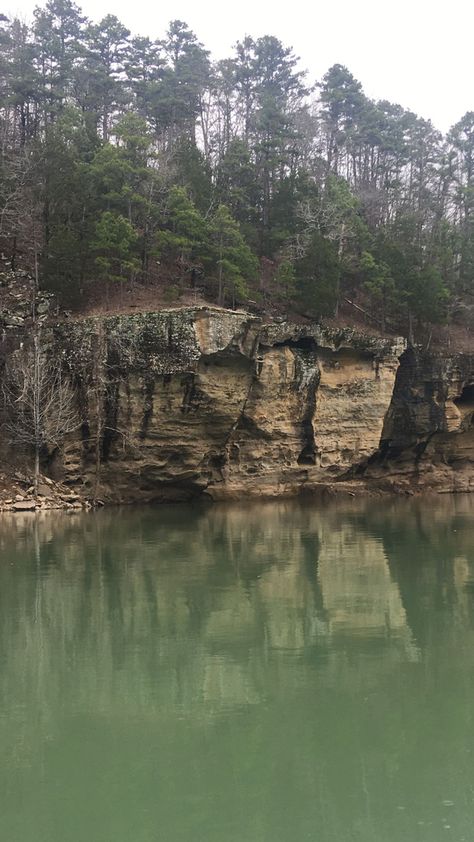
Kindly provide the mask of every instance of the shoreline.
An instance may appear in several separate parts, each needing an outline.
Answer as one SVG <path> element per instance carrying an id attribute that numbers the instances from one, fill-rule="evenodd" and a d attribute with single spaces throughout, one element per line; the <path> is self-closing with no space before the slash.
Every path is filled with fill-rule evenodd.
<path id="1" fill-rule="evenodd" d="M 58 483 L 54 483 L 51 495 L 35 495 L 29 490 L 22 494 L 15 489 L 6 499 L 0 499 L 0 514 L 12 514 L 56 512 L 93 512 L 104 508 L 108 509 L 139 506 L 154 507 L 188 504 L 205 504 L 211 506 L 230 503 L 241 503 L 297 501 L 307 502 L 311 500 L 327 502 L 339 499 L 393 499 L 435 497 L 442 495 L 457 495 L 474 493 L 474 489 L 458 488 L 415 488 L 409 487 L 388 489 L 366 484 L 350 485 L 346 483 L 324 484 L 310 488 L 302 486 L 299 490 L 274 493 L 250 494 L 246 493 L 231 493 L 214 497 L 205 493 L 184 499 L 164 499 L 158 496 L 140 500 L 135 499 L 123 500 L 92 500 L 70 490 L 57 490 Z"/>

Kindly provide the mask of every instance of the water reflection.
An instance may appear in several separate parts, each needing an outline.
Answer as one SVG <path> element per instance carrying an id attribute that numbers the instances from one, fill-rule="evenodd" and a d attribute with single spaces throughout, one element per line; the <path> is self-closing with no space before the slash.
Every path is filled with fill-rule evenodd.
<path id="1" fill-rule="evenodd" d="M 321 509 L 287 504 L 186 510 L 186 519 L 181 508 L 38 518 L 30 515 L 7 517 L 2 522 L 0 581 L 0 657 L 3 668 L 2 692 L 4 704 L 22 693 L 26 699 L 33 694 L 54 707 L 55 696 L 70 694 L 69 704 L 117 709 L 157 706 L 195 711 L 200 704 L 204 712 L 261 700 L 262 676 L 276 652 L 317 658 L 318 653 L 340 659 L 349 644 L 352 652 L 384 649 L 384 659 L 418 660 L 424 639 L 437 631 L 420 627 L 425 618 L 414 607 L 422 592 L 444 607 L 450 625 L 471 623 L 473 560 L 459 551 L 470 542 L 471 499 L 455 498 L 439 508 L 435 524 L 431 516 L 425 534 L 420 529 L 424 514 L 420 504 L 367 507 L 354 504 Z M 410 549 L 414 535 L 421 535 L 415 558 Z"/>
<path id="2" fill-rule="evenodd" d="M 472 808 L 474 729 L 471 719 L 474 576 L 472 498 L 454 497 L 432 502 L 356 502 L 327 506 L 274 504 L 105 511 L 90 515 L 4 516 L 0 533 L 0 789 L 10 805 L 0 820 L 1 837 L 13 842 L 152 839 L 299 840 L 438 839 L 452 794 L 446 783 L 450 775 L 463 790 L 464 808 L 451 819 L 460 840 Z M 76 817 L 76 797 L 96 805 L 96 821 Z M 55 824 L 57 812 L 76 827 L 64 834 Z M 99 799 L 114 803 L 114 819 Z M 58 790 L 65 801 L 59 808 L 55 800 Z"/>

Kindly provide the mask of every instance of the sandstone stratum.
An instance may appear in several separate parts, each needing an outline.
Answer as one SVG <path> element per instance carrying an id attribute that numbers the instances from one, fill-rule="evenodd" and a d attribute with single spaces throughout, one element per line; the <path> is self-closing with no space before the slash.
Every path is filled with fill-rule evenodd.
<path id="1" fill-rule="evenodd" d="M 75 393 L 80 423 L 61 446 L 42 453 L 42 472 L 79 499 L 112 503 L 183 501 L 202 497 L 219 500 L 320 493 L 457 492 L 474 491 L 474 355 L 407 348 L 405 340 L 367 335 L 350 328 L 338 329 L 315 323 L 298 324 L 280 319 L 272 321 L 244 312 L 197 306 L 156 312 L 65 321 L 42 329 L 48 353 L 59 359 Z M 2 440 L 3 465 L 24 467 L 27 456 Z M 9 338 L 4 360 L 26 340 L 20 332 Z"/>

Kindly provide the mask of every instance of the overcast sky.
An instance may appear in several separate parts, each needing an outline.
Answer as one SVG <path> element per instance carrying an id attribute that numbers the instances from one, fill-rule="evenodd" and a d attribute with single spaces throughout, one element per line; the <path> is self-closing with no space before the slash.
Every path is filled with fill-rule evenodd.
<path id="1" fill-rule="evenodd" d="M 162 37 L 170 19 L 180 19 L 188 23 L 216 59 L 228 56 L 233 44 L 247 34 L 257 37 L 264 34 L 275 35 L 300 56 L 302 66 L 309 71 L 308 79 L 315 82 L 334 63 L 344 63 L 362 83 L 365 91 L 370 97 L 390 99 L 431 120 L 444 132 L 468 110 L 474 110 L 474 54 L 473 45 L 474 4 L 468 0 L 399 0 L 390 3 L 385 0 L 328 0 L 320 4 L 293 0 L 279 4 L 262 0 L 229 0 L 218 3 L 213 0 L 172 0 L 168 3 L 144 0 L 84 0 L 78 3 L 90 18 L 97 21 L 107 13 L 115 14 L 135 34 L 147 35 L 152 39 Z M 5 0 L 8 14 L 18 13 L 29 18 L 37 0 Z"/>

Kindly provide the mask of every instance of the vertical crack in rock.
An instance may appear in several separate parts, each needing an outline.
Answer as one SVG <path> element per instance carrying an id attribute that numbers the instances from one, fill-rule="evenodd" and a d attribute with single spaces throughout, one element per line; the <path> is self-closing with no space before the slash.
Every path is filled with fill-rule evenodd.
<path id="1" fill-rule="evenodd" d="M 255 361 L 255 371 L 251 374 L 247 391 L 242 404 L 241 408 L 235 421 L 232 425 L 227 436 L 222 453 L 222 459 L 221 468 L 223 469 L 229 460 L 229 455 L 233 446 L 235 449 L 235 461 L 238 461 L 238 457 L 240 449 L 238 443 L 233 443 L 233 437 L 235 433 L 244 422 L 245 416 L 245 411 L 250 399 L 253 388 L 257 379 L 256 369 L 257 361 Z M 224 480 L 224 476 L 222 473 L 222 477 Z"/>
<path id="2" fill-rule="evenodd" d="M 181 407 L 181 412 L 185 415 L 192 411 L 197 411 L 199 407 L 198 393 L 195 382 L 195 374 L 188 374 L 182 381 L 184 387 L 182 404 Z"/>
<path id="3" fill-rule="evenodd" d="M 206 480 L 206 486 L 224 483 L 227 478 L 227 468 L 232 448 L 232 437 L 242 418 L 254 381 L 254 360 L 234 349 L 232 352 L 222 352 L 202 357 L 198 369 L 198 375 L 202 388 L 210 402 L 209 407 L 210 412 L 215 411 L 215 418 L 209 420 L 212 430 L 201 463 L 201 469 Z M 227 402 L 222 403 L 224 396 Z"/>
<path id="4" fill-rule="evenodd" d="M 150 425 L 154 410 L 155 377 L 151 376 L 152 377 L 146 377 L 144 383 L 144 395 L 142 419 L 139 432 L 140 439 L 144 439 L 146 436 Z"/>
<path id="5" fill-rule="evenodd" d="M 301 416 L 301 424 L 303 445 L 300 453 L 297 458 L 298 465 L 316 465 L 318 452 L 315 439 L 314 418 L 316 410 L 317 396 L 321 374 L 316 350 L 306 352 L 295 348 L 296 378 L 296 387 L 301 395 L 303 406 Z"/>

